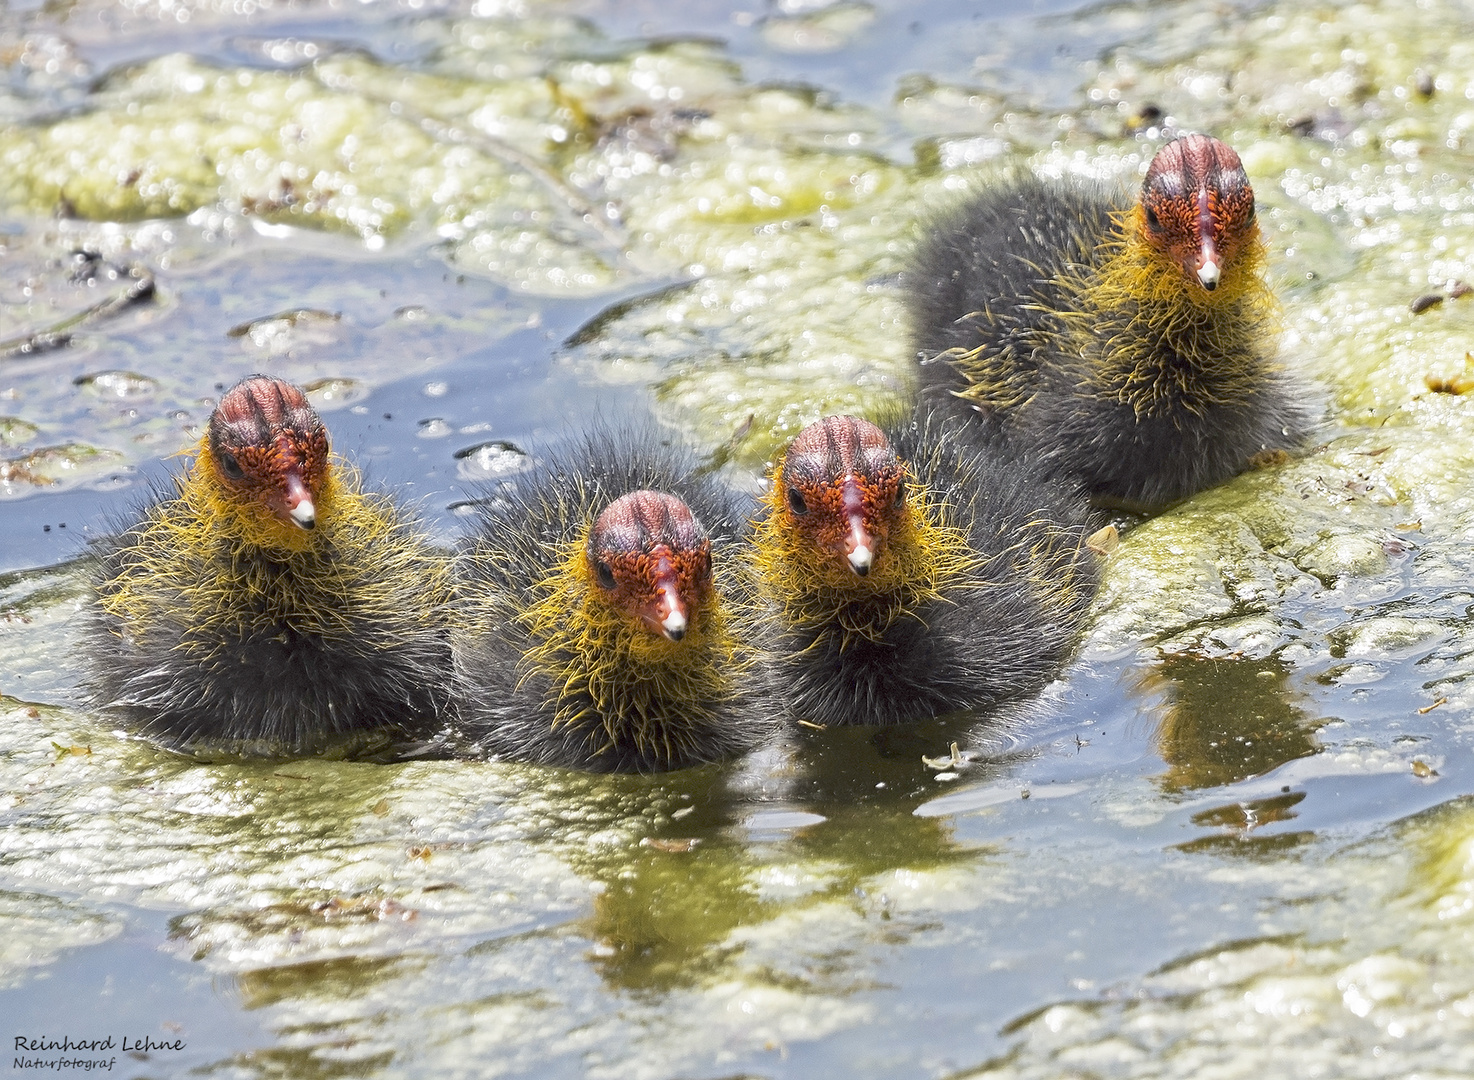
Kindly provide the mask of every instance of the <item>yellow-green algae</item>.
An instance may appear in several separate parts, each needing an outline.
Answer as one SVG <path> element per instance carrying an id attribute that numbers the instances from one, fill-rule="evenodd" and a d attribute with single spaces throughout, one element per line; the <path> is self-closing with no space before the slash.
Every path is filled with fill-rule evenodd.
<path id="1" fill-rule="evenodd" d="M 955 844 L 944 821 L 916 818 L 907 807 L 880 808 L 784 845 L 751 845 L 722 809 L 732 777 L 709 768 L 662 779 L 588 777 L 551 770 L 424 765 L 393 767 L 313 760 L 262 766 L 186 764 L 143 744 L 121 742 L 94 728 L 57 731 L 55 715 L 6 700 L 6 729 L 22 736 L 6 767 L 14 784 L 0 799 L 0 809 L 26 824 L 3 841 L 11 879 L 82 898 L 78 903 L 31 909 L 50 935 L 64 936 L 70 921 L 105 926 L 108 905 L 175 912 L 167 948 L 233 980 L 245 1008 L 282 1011 L 271 1053 L 299 1050 L 309 1071 L 337 1060 L 370 1072 L 390 1053 L 402 1068 L 454 1073 L 468 1051 L 528 1062 L 565 1053 L 617 1068 L 633 1052 L 663 1071 L 697 1063 L 706 1051 L 695 1045 L 664 1045 L 658 1024 L 628 1022 L 672 994 L 680 1028 L 701 1020 L 701 1044 L 759 1053 L 768 1042 L 812 1039 L 863 1021 L 869 1007 L 850 998 L 872 980 L 838 960 L 856 932 L 899 944 L 927 928 L 937 888 L 952 906 L 978 898 L 968 870 L 988 854 Z M 608 1012 L 603 988 L 656 996 Z M 149 827 L 119 843 L 118 824 L 139 810 Z M 88 738 L 87 752 L 57 754 L 62 739 Z M 236 1064 L 249 1076 L 270 1068 L 252 1056 Z M 996 869 L 983 894 L 1001 891 L 1006 874 Z"/>
<path id="2" fill-rule="evenodd" d="M 1276 933 L 1229 942 L 1175 960 L 1146 975 L 1111 1000 L 1069 1000 L 1035 1011 L 1009 1027 L 1014 1044 L 1006 1055 L 955 1077 L 996 1080 L 1076 1076 L 1394 1076 L 1458 1077 L 1474 1070 L 1474 966 L 1469 957 L 1474 924 L 1474 807 L 1466 797 L 1404 822 L 1344 854 L 1331 866 L 1316 866 L 1321 933 Z M 1277 859 L 1269 878 L 1306 872 L 1292 853 Z"/>
<path id="3" fill-rule="evenodd" d="M 727 432 L 762 412 L 754 437 L 760 453 L 801 420 L 785 397 L 797 380 L 820 389 L 794 405 L 810 417 L 821 409 L 874 407 L 904 387 L 907 372 L 901 335 L 877 350 L 874 328 L 898 325 L 866 279 L 877 270 L 868 240 L 891 231 L 901 209 L 903 168 L 867 150 L 876 118 L 796 88 L 745 85 L 711 45 L 679 42 L 616 49 L 579 24 L 507 19 L 452 23 L 428 72 L 391 68 L 355 54 L 331 55 L 294 72 L 223 69 L 175 54 L 111 76 L 88 110 L 51 124 L 14 125 L 1 131 L 0 196 L 16 208 L 126 221 L 188 213 L 217 205 L 269 221 L 351 232 L 374 248 L 393 237 L 429 233 L 447 240 L 451 262 L 531 293 L 577 295 L 680 274 L 698 278 L 689 305 L 659 313 L 689 354 L 692 334 L 752 326 L 746 338 L 702 352 L 739 349 L 730 365 L 702 364 L 699 377 L 681 357 L 649 354 L 659 335 L 633 355 L 609 357 L 616 369 L 650 380 L 675 361 L 659 392 L 688 430 Z M 892 235 L 890 270 L 906 245 Z M 821 305 L 819 290 L 839 290 Z"/>

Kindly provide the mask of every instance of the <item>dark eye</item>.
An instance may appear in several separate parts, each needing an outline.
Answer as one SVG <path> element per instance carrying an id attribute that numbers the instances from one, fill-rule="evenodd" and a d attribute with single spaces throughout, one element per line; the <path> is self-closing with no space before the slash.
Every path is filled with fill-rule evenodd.
<path id="1" fill-rule="evenodd" d="M 897 489 L 894 501 L 894 505 L 899 506 L 904 503 L 906 495 L 906 483 L 903 477 L 897 484 Z"/>
<path id="2" fill-rule="evenodd" d="M 608 563 L 601 560 L 596 563 L 596 573 L 598 581 L 601 587 L 607 590 L 613 590 L 618 586 L 611 567 Z"/>
<path id="3" fill-rule="evenodd" d="M 797 515 L 804 515 L 808 513 L 808 508 L 804 499 L 796 487 L 789 487 L 787 493 L 788 503 L 792 512 Z"/>
<path id="4" fill-rule="evenodd" d="M 244 472 L 235 457 L 228 453 L 219 454 L 219 464 L 222 472 L 230 479 L 237 480 L 244 478 Z"/>
<path id="5" fill-rule="evenodd" d="M 1154 230 L 1160 228 L 1160 222 L 1157 214 L 1152 207 L 1148 206 L 1145 209 L 1145 214 L 1148 226 Z"/>

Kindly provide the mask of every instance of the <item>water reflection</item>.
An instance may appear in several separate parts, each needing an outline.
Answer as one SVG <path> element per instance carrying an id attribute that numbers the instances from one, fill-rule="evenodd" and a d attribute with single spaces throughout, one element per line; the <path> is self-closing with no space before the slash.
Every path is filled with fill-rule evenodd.
<path id="1" fill-rule="evenodd" d="M 1243 833 L 1212 834 L 1175 846 L 1176 850 L 1193 853 L 1227 855 L 1261 861 L 1271 862 L 1289 856 L 1298 849 L 1306 847 L 1316 838 L 1312 831 L 1301 830 L 1263 835 L 1255 835 Z"/>
<path id="2" fill-rule="evenodd" d="M 212 780 L 176 813 L 175 827 L 194 852 L 205 857 L 199 887 L 207 905 L 169 921 L 170 950 L 182 958 L 236 971 L 234 986 L 245 1009 L 256 1009 L 291 999 L 339 1000 L 361 991 L 366 983 L 396 976 L 402 965 L 371 954 L 398 951 L 418 914 L 386 869 L 389 861 L 373 842 L 388 827 L 395 775 L 394 769 L 358 763 L 303 761 L 283 765 L 177 766 L 174 776 L 187 785 Z"/>
<path id="3" fill-rule="evenodd" d="M 232 1066 L 250 1076 L 302 1080 L 351 1080 L 375 1074 L 392 1063 L 396 1054 L 390 1048 L 368 1056 L 347 1056 L 352 1050 L 353 1040 L 343 1040 L 334 1048 L 341 1057 L 326 1056 L 317 1045 L 297 1046 L 282 1046 L 245 1052 L 209 1071 L 230 1074 L 225 1066 Z M 282 1034 L 310 1035 L 308 1031 L 290 1031 Z"/>
<path id="4" fill-rule="evenodd" d="M 747 847 L 730 836 L 747 802 L 732 768 L 708 767 L 657 778 L 627 777 L 587 777 L 578 786 L 619 792 L 648 808 L 633 819 L 617 843 L 571 846 L 565 854 L 579 875 L 597 884 L 592 911 L 580 924 L 580 932 L 594 943 L 587 957 L 606 984 L 628 990 L 666 990 L 695 984 L 715 975 L 731 952 L 723 943 L 734 928 L 770 919 L 774 907 L 760 899 L 754 884 L 756 865 Z"/>
<path id="5" fill-rule="evenodd" d="M 1140 677 L 1139 689 L 1160 696 L 1164 702 L 1155 736 L 1157 749 L 1169 769 L 1158 778 L 1163 790 L 1174 793 L 1229 784 L 1268 772 L 1289 761 L 1316 753 L 1320 747 L 1315 733 L 1320 724 L 1299 705 L 1305 698 L 1289 685 L 1290 669 L 1277 659 L 1213 658 L 1183 653 L 1168 655 Z"/>
<path id="6" fill-rule="evenodd" d="M 902 897 L 912 876 L 989 859 L 994 849 L 956 841 L 949 819 L 916 817 L 915 807 L 942 787 L 921 757 L 942 758 L 967 728 L 937 724 L 905 729 L 816 732 L 743 763 L 651 777 L 605 776 L 483 763 L 439 762 L 403 767 L 303 761 L 284 768 L 219 767 L 239 809 L 206 823 L 212 846 L 237 852 L 248 885 L 170 923 L 175 953 L 219 971 L 221 988 L 248 1010 L 264 1010 L 282 1046 L 235 1056 L 216 1066 L 253 1075 L 370 1075 L 385 1069 L 384 1042 L 402 1021 L 396 1002 L 424 1000 L 428 987 L 456 986 L 446 1013 L 476 1015 L 497 1031 L 530 1010 L 544 1027 L 563 1008 L 583 1009 L 585 977 L 661 1013 L 716 993 L 782 995 L 795 1009 L 875 986 L 864 945 L 892 948 L 935 928 L 935 912 L 913 912 Z M 1004 755 L 964 763 L 958 771 L 982 781 L 1014 762 Z M 808 947 L 774 949 L 772 943 L 805 926 L 827 928 Z M 426 839 L 424 858 L 403 847 L 406 823 Z M 854 931 L 830 938 L 836 924 Z"/>
<path id="7" fill-rule="evenodd" d="M 663 992 L 729 977 L 743 950 L 742 930 L 836 901 L 877 922 L 876 934 L 903 941 L 911 929 L 891 920 L 883 890 L 871 897 L 876 877 L 896 871 L 928 871 L 985 857 L 990 849 L 958 845 L 946 819 L 915 817 L 914 810 L 938 786 L 922 755 L 941 755 L 965 730 L 936 723 L 882 730 L 857 728 L 803 733 L 753 786 L 743 790 L 715 770 L 699 770 L 660 782 L 659 800 L 675 812 L 660 815 L 634 844 L 572 854 L 577 870 L 603 885 L 583 929 L 595 944 L 588 957 L 606 984 L 626 991 Z M 759 977 L 793 990 L 832 992 L 851 988 L 860 972 L 805 964 L 800 971 L 763 969 Z M 1001 760 L 969 763 L 969 778 L 984 779 L 1007 763 Z"/>
<path id="8" fill-rule="evenodd" d="M 588 957 L 605 983 L 621 990 L 666 991 L 718 978 L 740 946 L 727 943 L 734 929 L 771 920 L 781 909 L 781 904 L 761 898 L 757 885 L 759 863 L 744 845 L 721 841 L 685 848 L 701 839 L 696 837 L 641 847 L 597 869 L 604 887 L 583 930 L 595 943 Z"/>
<path id="9" fill-rule="evenodd" d="M 368 983 L 385 981 L 406 975 L 425 966 L 424 959 L 397 957 L 356 957 L 351 956 L 251 970 L 234 978 L 234 988 L 244 1009 L 257 1009 L 311 997 L 327 1001 L 348 1000 L 361 993 Z"/>

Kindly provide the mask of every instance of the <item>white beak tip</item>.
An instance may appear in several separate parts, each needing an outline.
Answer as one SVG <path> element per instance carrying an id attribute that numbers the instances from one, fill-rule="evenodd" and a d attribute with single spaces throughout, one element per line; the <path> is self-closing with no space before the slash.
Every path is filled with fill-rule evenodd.
<path id="1" fill-rule="evenodd" d="M 1214 289 L 1219 282 L 1221 274 L 1220 269 L 1216 262 L 1208 261 L 1197 271 L 1197 275 L 1202 285 L 1209 290 Z"/>
<path id="2" fill-rule="evenodd" d="M 686 618 L 680 610 L 673 610 L 660 622 L 664 633 L 672 640 L 679 641 L 684 636 L 688 623 Z"/>
<path id="3" fill-rule="evenodd" d="M 311 529 L 315 527 L 316 516 L 314 503 L 309 499 L 304 498 L 298 502 L 296 506 L 292 507 L 289 512 L 292 519 L 299 526 L 305 529 Z"/>
<path id="4" fill-rule="evenodd" d="M 870 548 L 866 545 L 861 544 L 856 546 L 847 557 L 854 571 L 862 576 L 868 572 L 873 562 L 873 555 Z"/>

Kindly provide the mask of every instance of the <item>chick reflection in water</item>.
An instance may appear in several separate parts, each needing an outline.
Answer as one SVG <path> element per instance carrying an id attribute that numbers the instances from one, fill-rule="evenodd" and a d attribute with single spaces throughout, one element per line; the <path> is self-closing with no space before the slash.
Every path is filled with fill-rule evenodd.
<path id="1" fill-rule="evenodd" d="M 1160 695 L 1164 700 L 1155 745 L 1168 767 L 1159 781 L 1167 791 L 1177 792 L 1229 784 L 1269 772 L 1288 761 L 1314 754 L 1320 749 L 1315 735 L 1316 723 L 1296 703 L 1296 693 L 1288 687 L 1288 671 L 1278 660 L 1212 659 L 1184 653 L 1168 655 L 1138 678 L 1139 691 Z"/>
<path id="2" fill-rule="evenodd" d="M 794 993 L 844 994 L 873 985 L 874 969 L 861 955 L 834 961 L 827 934 L 811 949 L 767 949 L 767 940 L 791 942 L 791 930 L 763 927 L 796 919 L 863 920 L 867 939 L 888 947 L 926 929 L 933 914 L 893 911 L 896 875 L 904 872 L 909 887 L 925 891 L 929 876 L 988 859 L 993 848 L 958 843 L 947 818 L 916 816 L 915 807 L 940 788 L 921 756 L 958 737 L 964 726 L 938 723 L 894 728 L 843 727 L 805 734 L 788 764 L 763 772 L 747 793 L 721 769 L 686 772 L 631 791 L 637 778 L 613 778 L 620 791 L 669 810 L 636 846 L 579 845 L 567 854 L 580 875 L 602 883 L 585 928 L 593 943 L 589 959 L 606 983 L 624 990 L 664 991 L 737 979 Z M 1015 763 L 1002 757 L 973 763 L 967 779 L 982 781 Z"/>

